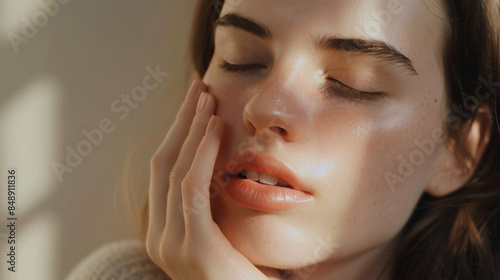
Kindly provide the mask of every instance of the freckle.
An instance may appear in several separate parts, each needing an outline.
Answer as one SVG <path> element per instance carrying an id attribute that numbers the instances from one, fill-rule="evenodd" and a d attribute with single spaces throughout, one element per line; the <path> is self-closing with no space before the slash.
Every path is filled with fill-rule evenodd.
<path id="1" fill-rule="evenodd" d="M 374 206 L 377 204 L 375 200 L 373 203 L 373 207 Z"/>
<path id="2" fill-rule="evenodd" d="M 437 103 L 437 99 L 436 100 L 435 98 L 434 103 Z"/>

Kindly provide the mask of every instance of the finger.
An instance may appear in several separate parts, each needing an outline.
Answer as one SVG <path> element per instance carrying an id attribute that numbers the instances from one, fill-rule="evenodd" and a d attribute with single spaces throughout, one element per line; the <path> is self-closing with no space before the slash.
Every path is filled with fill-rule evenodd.
<path id="1" fill-rule="evenodd" d="M 209 188 L 217 155 L 218 153 L 223 132 L 223 127 L 222 120 L 216 116 L 212 116 L 205 135 L 202 140 L 197 150 L 192 164 L 182 183 L 182 200 L 184 208 L 184 215 L 186 227 L 186 235 L 190 235 L 197 232 L 206 234 L 213 223 L 210 210 L 210 203 Z"/>
<path id="2" fill-rule="evenodd" d="M 170 188 L 168 195 L 167 208 L 167 226 L 184 230 L 185 227 L 183 215 L 182 200 L 181 183 L 192 164 L 195 157 L 196 151 L 205 134 L 206 129 L 211 116 L 215 108 L 215 100 L 211 94 L 203 93 L 198 103 L 197 109 L 197 113 L 191 125 L 190 131 L 180 151 L 179 156 L 172 169 L 169 180 Z"/>
<path id="3" fill-rule="evenodd" d="M 150 187 L 149 192 L 149 221 L 148 232 L 157 232 L 164 229 L 165 223 L 165 215 L 169 173 L 178 155 L 180 149 L 189 131 L 190 126 L 196 110 L 196 105 L 201 91 L 207 89 L 201 80 L 194 80 L 189 89 L 186 99 L 183 103 L 172 126 L 161 144 L 155 153 L 151 161 Z"/>
<path id="4" fill-rule="evenodd" d="M 183 103 L 176 116 L 175 120 L 164 139 L 155 153 L 155 156 L 158 160 L 157 164 L 169 164 L 173 165 L 178 156 L 181 146 L 182 148 L 183 143 L 189 132 L 190 127 L 194 117 L 196 114 L 196 107 L 202 91 L 206 91 L 206 87 L 201 80 L 194 80 Z"/>

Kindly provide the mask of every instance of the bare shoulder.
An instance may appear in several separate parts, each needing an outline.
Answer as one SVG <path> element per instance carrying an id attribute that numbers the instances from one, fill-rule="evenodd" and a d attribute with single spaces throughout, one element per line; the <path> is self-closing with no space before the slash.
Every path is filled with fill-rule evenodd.
<path id="1" fill-rule="evenodd" d="M 104 245 L 96 249 L 75 266 L 66 279 L 67 280 L 113 279 L 117 280 L 126 279 L 149 280 L 170 280 L 170 278 L 158 267 L 151 261 L 142 243 L 138 240 L 121 240 Z"/>

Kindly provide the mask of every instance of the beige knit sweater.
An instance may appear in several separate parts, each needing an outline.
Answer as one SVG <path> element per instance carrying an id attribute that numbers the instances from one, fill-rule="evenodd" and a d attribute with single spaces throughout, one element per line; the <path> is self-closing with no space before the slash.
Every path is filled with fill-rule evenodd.
<path id="1" fill-rule="evenodd" d="M 170 280 L 170 278 L 158 267 L 151 261 L 146 252 L 142 243 L 138 240 L 122 240 L 105 245 L 97 249 L 86 257 L 71 271 L 66 280 Z"/>

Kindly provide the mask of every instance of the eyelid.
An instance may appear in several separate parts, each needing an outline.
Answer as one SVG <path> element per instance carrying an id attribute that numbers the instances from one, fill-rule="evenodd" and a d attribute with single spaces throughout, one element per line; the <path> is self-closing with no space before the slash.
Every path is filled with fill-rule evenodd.
<path id="1" fill-rule="evenodd" d="M 218 67 L 223 70 L 228 72 L 235 73 L 240 73 L 251 72 L 260 68 L 266 68 L 266 66 L 262 64 L 254 64 L 256 63 L 248 64 L 236 64 L 230 63 L 226 61 L 222 61 L 222 62 L 218 64 Z"/>
<path id="2" fill-rule="evenodd" d="M 334 95 L 339 94 L 343 96 L 354 100 L 365 101 L 371 101 L 373 102 L 385 97 L 385 94 L 382 92 L 371 92 L 361 91 L 348 86 L 341 82 L 333 78 L 327 78 L 327 83 L 321 87 L 321 90 L 329 95 Z"/>
<path id="3" fill-rule="evenodd" d="M 347 85 L 336 79 L 332 78 L 327 78 L 328 81 L 332 83 L 339 84 L 341 86 L 345 86 L 343 87 L 349 88 L 358 93 L 363 94 L 375 94 L 379 92 L 375 91 L 365 91 L 359 90 L 350 86 Z"/>
<path id="4" fill-rule="evenodd" d="M 245 49 L 240 51 L 243 53 L 237 54 L 232 54 L 232 52 L 225 54 L 228 58 L 227 60 L 220 57 L 220 60 L 226 63 L 237 65 L 251 65 L 255 64 L 268 65 L 272 65 L 272 59 L 267 55 L 259 51 L 251 49 Z M 247 54 L 245 53 L 250 52 Z M 231 63 L 228 62 L 231 61 Z"/>
<path id="5" fill-rule="evenodd" d="M 383 92 L 373 92 L 361 91 L 353 88 L 341 82 L 336 79 L 330 77 L 326 77 L 325 80 L 327 81 L 325 85 L 321 87 L 321 91 L 329 95 L 334 96 L 339 94 L 346 98 L 359 101 L 371 101 L 373 102 L 385 97 Z M 224 71 L 232 73 L 250 73 L 261 68 L 266 65 L 258 64 L 233 64 L 224 60 L 217 66 Z"/>
<path id="6" fill-rule="evenodd" d="M 325 73 L 324 76 L 325 79 L 333 79 L 340 82 L 344 85 L 363 93 L 373 93 L 382 92 L 378 81 L 375 79 L 374 74 L 369 71 L 365 71 L 361 66 L 361 68 L 351 69 L 339 69 L 332 72 Z"/>

